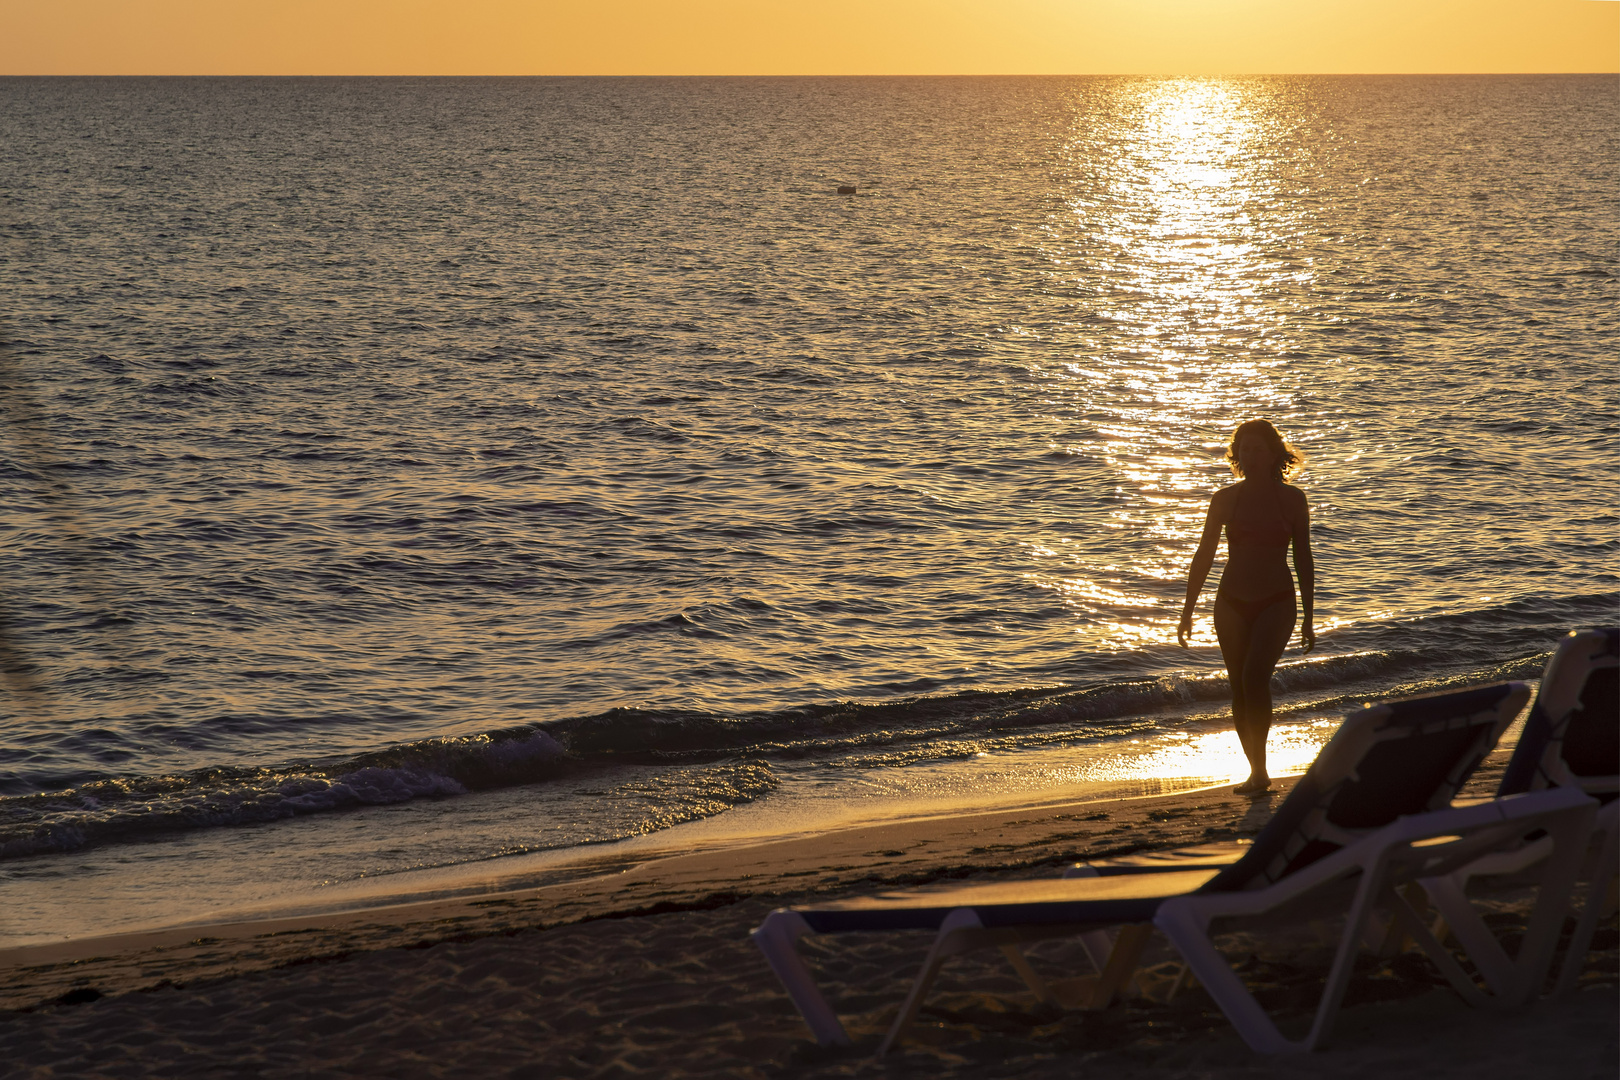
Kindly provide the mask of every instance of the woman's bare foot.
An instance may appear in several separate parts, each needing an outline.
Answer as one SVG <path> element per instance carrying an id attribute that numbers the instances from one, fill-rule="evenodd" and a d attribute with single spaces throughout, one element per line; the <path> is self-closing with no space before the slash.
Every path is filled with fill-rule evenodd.
<path id="1" fill-rule="evenodd" d="M 1264 793 L 1270 789 L 1270 781 L 1268 777 L 1256 777 L 1252 777 L 1234 788 L 1232 793 L 1240 795 L 1250 795 Z"/>

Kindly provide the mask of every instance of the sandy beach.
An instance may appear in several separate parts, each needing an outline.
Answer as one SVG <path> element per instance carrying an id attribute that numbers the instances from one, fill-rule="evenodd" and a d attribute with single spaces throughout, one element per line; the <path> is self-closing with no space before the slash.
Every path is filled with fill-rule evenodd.
<path id="1" fill-rule="evenodd" d="M 581 865 L 575 879 L 521 891 L 295 919 L 183 928 L 9 950 L 3 955 L 6 1012 L 0 1030 L 7 1076 L 50 1076 L 849 1076 L 886 1075 L 1228 1077 L 1393 1075 L 1598 1077 L 1616 1074 L 1617 934 L 1604 927 L 1576 994 L 1507 1017 L 1468 1010 L 1416 954 L 1361 962 L 1331 1049 L 1305 1058 L 1267 1059 L 1248 1052 L 1201 989 L 1186 990 L 1167 1003 L 1136 995 L 1104 1012 L 1064 1012 L 1041 1006 L 996 954 L 963 956 L 948 966 L 904 1051 L 878 1063 L 870 1055 L 927 944 L 918 934 L 859 935 L 811 946 L 814 962 L 857 1043 L 847 1050 L 817 1047 L 746 934 L 775 906 L 889 885 L 1054 875 L 1073 860 L 1253 835 L 1289 786 L 1285 781 L 1269 799 L 1236 799 L 1224 788 L 1157 797 L 923 819 L 716 851 L 649 853 L 633 864 Z M 1297 937 L 1257 945 L 1247 975 L 1272 1005 L 1291 1010 L 1295 987 L 1319 973 L 1320 940 Z M 1055 974 L 1089 971 L 1075 943 L 1058 940 L 1031 951 L 1033 962 Z M 1500 764 L 1482 770 L 1471 790 L 1488 789 Z M 1516 917 L 1510 905 L 1494 916 L 1505 927 Z"/>

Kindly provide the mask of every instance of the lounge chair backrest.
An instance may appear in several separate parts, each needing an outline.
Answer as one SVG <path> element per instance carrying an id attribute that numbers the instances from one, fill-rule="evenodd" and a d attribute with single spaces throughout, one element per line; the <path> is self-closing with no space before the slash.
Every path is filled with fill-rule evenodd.
<path id="1" fill-rule="evenodd" d="M 1501 796 L 1557 786 L 1576 786 L 1606 802 L 1620 795 L 1620 629 L 1608 627 L 1573 632 L 1563 640 L 1547 664 L 1537 697 L 1497 792 Z"/>
<path id="2" fill-rule="evenodd" d="M 1226 892 L 1265 887 L 1401 817 L 1447 807 L 1529 698 L 1528 686 L 1514 682 L 1383 703 L 1349 714 L 1243 857 L 1206 884 L 1201 892 Z"/>

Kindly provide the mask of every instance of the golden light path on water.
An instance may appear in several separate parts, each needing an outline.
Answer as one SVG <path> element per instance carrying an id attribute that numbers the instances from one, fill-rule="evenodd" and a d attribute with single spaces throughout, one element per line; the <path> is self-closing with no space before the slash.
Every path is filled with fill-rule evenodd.
<path id="1" fill-rule="evenodd" d="M 1140 82 L 1109 123 L 1079 116 L 1066 151 L 1067 217 L 1046 233 L 1053 276 L 1082 297 L 1091 292 L 1071 330 L 1074 356 L 1053 371 L 1068 388 L 1050 402 L 1056 411 L 1087 421 L 1103 440 L 1100 447 L 1076 448 L 1100 454 L 1114 476 L 1116 505 L 1107 516 L 1108 542 L 1097 546 L 1076 535 L 1059 545 L 1031 543 L 1030 551 L 1053 565 L 1030 578 L 1061 596 L 1086 638 L 1123 650 L 1173 641 L 1180 591 L 1214 483 L 1226 482 L 1219 457 L 1234 423 L 1256 416 L 1298 416 L 1298 394 L 1287 364 L 1289 311 L 1275 297 L 1294 294 L 1277 285 L 1308 283 L 1312 267 L 1293 256 L 1291 236 L 1301 213 L 1275 191 L 1275 174 L 1296 155 L 1280 109 L 1267 109 L 1275 88 L 1267 84 L 1204 80 Z M 1214 644 L 1206 606 L 1195 624 L 1195 644 Z M 1107 547 L 1116 557 L 1101 563 L 1090 555 L 1092 547 Z M 1139 537 L 1129 564 L 1116 560 Z M 1121 330 L 1133 348 L 1120 349 Z"/>
<path id="2" fill-rule="evenodd" d="M 1231 481 L 1220 458 L 1233 425 L 1252 416 L 1276 417 L 1297 439 L 1311 435 L 1312 418 L 1289 363 L 1291 298 L 1309 290 L 1314 269 L 1296 242 L 1309 213 L 1279 191 L 1279 175 L 1313 165 L 1290 129 L 1300 110 L 1276 103 L 1276 84 L 1214 80 L 1137 82 L 1106 118 L 1077 110 L 1056 180 L 1065 190 L 1062 213 L 1049 222 L 1042 239 L 1051 286 L 1077 295 L 1073 319 L 1054 334 L 1066 358 L 1030 369 L 1049 381 L 1051 418 L 1073 422 L 1078 442 L 1066 451 L 1101 459 L 1114 496 L 1100 539 L 1077 531 L 1027 541 L 1025 550 L 1043 566 L 1028 579 L 1058 595 L 1074 621 L 1076 636 L 1123 651 L 1172 642 L 1186 574 L 1213 487 Z M 1112 785 L 1194 786 L 1245 777 L 1249 766 L 1220 706 L 1211 703 L 1190 730 L 1154 738 L 980 758 L 907 772 L 908 795 L 962 798 L 970 790 L 1000 793 L 1091 789 Z M 1274 729 L 1267 756 L 1274 776 L 1303 772 L 1337 723 L 1315 718 Z M 1214 646 L 1208 601 L 1218 579 L 1218 566 L 1195 624 L 1194 648 Z"/>

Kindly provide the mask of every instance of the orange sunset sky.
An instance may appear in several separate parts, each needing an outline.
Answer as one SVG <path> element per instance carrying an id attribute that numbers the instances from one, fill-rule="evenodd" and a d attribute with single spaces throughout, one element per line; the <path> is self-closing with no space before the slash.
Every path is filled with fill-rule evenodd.
<path id="1" fill-rule="evenodd" d="M 420 74 L 425 75 L 846 74 L 1612 72 L 1620 70 L 1620 3 L 1605 0 L 680 0 L 0 0 L 0 74 Z"/>

